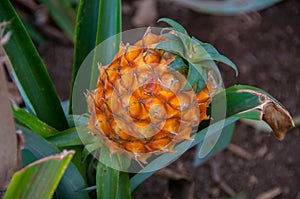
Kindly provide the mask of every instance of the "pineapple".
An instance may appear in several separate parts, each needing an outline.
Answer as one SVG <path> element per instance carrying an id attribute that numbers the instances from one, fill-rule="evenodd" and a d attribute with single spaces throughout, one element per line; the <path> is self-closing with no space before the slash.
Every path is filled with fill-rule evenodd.
<path id="1" fill-rule="evenodd" d="M 157 155 L 167 152 L 172 152 L 175 145 L 184 140 L 192 140 L 190 137 L 193 130 L 198 126 L 201 121 L 209 119 L 207 113 L 207 109 L 211 102 L 214 84 L 211 78 L 198 79 L 198 81 L 204 81 L 202 88 L 197 87 L 198 82 L 192 82 L 192 85 L 187 86 L 190 82 L 188 78 L 189 74 L 188 68 L 178 68 L 175 70 L 171 68 L 177 58 L 181 59 L 181 56 L 170 51 L 157 48 L 162 42 L 171 41 L 173 36 L 178 37 L 180 33 L 170 30 L 168 34 L 156 35 L 148 28 L 142 39 L 133 45 L 128 45 L 120 44 L 119 51 L 111 63 L 105 66 L 99 66 L 100 73 L 97 84 L 96 89 L 88 93 L 87 99 L 90 115 L 88 126 L 93 135 L 107 146 L 111 153 L 125 153 L 128 157 L 143 163 L 153 154 Z"/>

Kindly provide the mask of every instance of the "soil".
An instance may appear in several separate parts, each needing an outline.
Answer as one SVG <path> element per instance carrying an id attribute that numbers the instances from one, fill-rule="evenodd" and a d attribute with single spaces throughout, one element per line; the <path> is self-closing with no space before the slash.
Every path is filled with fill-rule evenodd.
<path id="1" fill-rule="evenodd" d="M 226 66 L 221 66 L 223 78 L 226 87 L 236 84 L 247 84 L 259 87 L 267 91 L 284 104 L 294 118 L 300 114 L 300 2 L 296 0 L 286 0 L 262 11 L 235 16 L 214 16 L 202 14 L 180 7 L 176 4 L 163 1 L 159 2 L 157 8 L 159 17 L 166 17 L 174 19 L 186 27 L 189 33 L 201 40 L 212 44 L 223 54 L 230 58 L 239 67 L 239 76 L 235 77 L 234 71 Z M 191 198 L 203 199 L 210 198 L 229 198 L 229 194 L 225 192 L 221 185 L 213 177 L 213 168 L 217 164 L 220 178 L 236 193 L 244 191 L 248 194 L 248 198 L 255 198 L 261 194 L 274 188 L 278 188 L 279 195 L 273 198 L 280 199 L 300 199 L 300 145 L 299 128 L 291 130 L 281 143 L 267 133 L 250 127 L 243 123 L 238 124 L 232 139 L 232 143 L 243 148 L 248 152 L 258 156 L 250 160 L 244 158 L 227 149 L 219 153 L 204 164 L 198 167 L 193 167 L 194 150 L 190 150 L 169 167 L 175 170 L 185 171 L 191 179 L 190 188 Z M 60 96 L 64 100 L 68 98 L 71 73 L 73 51 L 72 44 L 68 44 L 49 40 L 47 44 L 39 46 L 39 50 L 46 64 Z M 136 199 L 165 198 L 177 198 L 172 195 L 174 190 L 170 189 L 172 182 L 165 178 L 158 176 L 153 176 L 144 183 L 136 195 Z M 124 30 L 134 28 L 130 20 L 134 14 L 134 9 L 124 14 Z M 126 2 L 127 6 L 134 8 L 134 3 Z"/>

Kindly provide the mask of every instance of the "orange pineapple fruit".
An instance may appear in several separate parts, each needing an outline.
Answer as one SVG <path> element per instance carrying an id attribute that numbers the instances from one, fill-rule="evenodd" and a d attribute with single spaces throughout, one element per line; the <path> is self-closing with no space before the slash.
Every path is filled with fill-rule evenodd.
<path id="1" fill-rule="evenodd" d="M 200 122 L 209 118 L 207 115 L 206 110 L 211 101 L 212 89 L 209 81 L 206 81 L 206 85 L 201 91 L 196 94 L 193 88 L 188 89 L 184 88 L 187 82 L 186 77 L 186 73 L 179 71 L 168 69 L 178 55 L 162 50 L 154 49 L 161 42 L 168 39 L 152 33 L 150 27 L 141 40 L 132 45 L 125 45 L 121 43 L 119 51 L 110 64 L 99 67 L 100 73 L 97 84 L 96 89 L 90 92 L 87 96 L 89 111 L 91 115 L 88 126 L 95 137 L 105 144 L 109 149 L 111 153 L 125 153 L 128 157 L 144 163 L 153 154 L 160 154 L 166 152 L 172 152 L 175 145 L 184 140 L 191 140 L 192 129 L 198 126 Z"/>

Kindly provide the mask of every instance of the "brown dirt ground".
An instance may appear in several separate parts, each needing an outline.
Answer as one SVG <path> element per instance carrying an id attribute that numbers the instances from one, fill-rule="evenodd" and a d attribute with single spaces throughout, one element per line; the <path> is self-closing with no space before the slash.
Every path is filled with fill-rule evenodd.
<path id="1" fill-rule="evenodd" d="M 300 91 L 300 2 L 296 0 L 287 0 L 263 11 L 231 17 L 203 15 L 187 9 L 181 8 L 174 4 L 159 2 L 158 7 L 159 17 L 168 17 L 176 20 L 187 28 L 190 34 L 201 40 L 215 45 L 218 50 L 236 63 L 239 68 L 239 75 L 236 79 L 233 71 L 226 67 L 222 67 L 223 78 L 226 86 L 237 84 L 247 84 L 263 88 L 284 104 L 293 117 L 300 115 L 300 105 L 299 101 Z M 233 153 L 229 150 L 225 150 L 200 167 L 194 168 L 192 164 L 193 162 L 194 151 L 192 150 L 185 154 L 170 167 L 174 168 L 183 167 L 194 183 L 194 198 L 204 199 L 209 198 L 229 198 L 228 194 L 221 189 L 219 184 L 212 179 L 212 163 L 217 162 L 221 178 L 236 192 L 244 191 L 248 192 L 248 198 L 254 198 L 264 192 L 276 187 L 281 188 L 281 194 L 275 199 L 300 199 L 300 147 L 299 128 L 289 132 L 285 140 L 279 142 L 272 136 L 239 122 L 231 142 L 254 154 L 260 153 L 261 156 L 252 160 L 247 160 Z M 38 48 L 41 53 L 47 65 L 59 93 L 62 99 L 68 99 L 69 87 L 67 83 L 70 79 L 72 60 L 72 46 L 68 44 L 61 44 L 54 41 Z M 168 189 L 170 182 L 165 178 L 154 176 L 145 182 L 137 194 L 136 198 L 148 199 L 153 198 L 169 198 L 173 194 Z M 133 13 L 124 16 L 124 29 L 133 28 L 130 21 Z"/>

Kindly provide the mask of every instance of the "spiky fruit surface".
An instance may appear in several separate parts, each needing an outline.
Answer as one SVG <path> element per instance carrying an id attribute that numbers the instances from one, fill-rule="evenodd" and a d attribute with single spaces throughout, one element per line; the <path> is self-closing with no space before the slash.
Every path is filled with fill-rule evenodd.
<path id="1" fill-rule="evenodd" d="M 119 51 L 113 60 L 111 64 L 99 67 L 100 73 L 96 89 L 88 94 L 87 99 L 91 116 L 89 122 L 89 128 L 96 137 L 107 145 L 112 153 L 126 153 L 128 157 L 134 158 L 144 163 L 152 153 L 159 154 L 165 152 L 172 152 L 174 145 L 179 142 L 186 139 L 190 139 L 192 128 L 197 126 L 202 120 L 208 119 L 206 110 L 210 103 L 211 99 L 207 83 L 202 91 L 196 94 L 192 88 L 186 89 L 186 76 L 178 71 L 168 69 L 177 56 L 174 54 L 160 50 L 156 50 L 155 46 L 162 41 L 167 39 L 154 34 L 148 29 L 143 38 L 133 45 L 125 45 L 121 44 Z"/>

